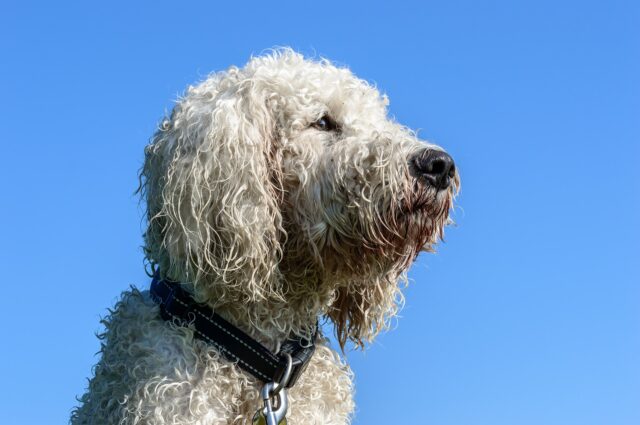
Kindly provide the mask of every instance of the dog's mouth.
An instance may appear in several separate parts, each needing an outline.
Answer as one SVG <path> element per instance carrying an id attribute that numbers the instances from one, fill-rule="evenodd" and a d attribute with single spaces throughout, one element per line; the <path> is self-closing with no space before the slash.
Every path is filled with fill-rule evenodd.
<path id="1" fill-rule="evenodd" d="M 425 215 L 434 218 L 436 218 L 448 215 L 448 212 L 452 205 L 459 186 L 459 179 L 456 173 L 453 183 L 447 189 L 439 189 L 423 182 L 421 178 L 412 178 L 410 182 L 405 189 L 400 199 L 396 204 L 396 214 L 399 220 L 402 216 Z"/>
<path id="2" fill-rule="evenodd" d="M 456 175 L 452 185 L 443 191 L 429 185 L 425 185 L 419 178 L 412 178 L 406 188 L 400 200 L 391 208 L 390 219 L 393 235 L 390 239 L 399 247 L 403 246 L 411 252 L 414 258 L 421 251 L 431 251 L 433 246 L 438 240 L 443 238 L 444 228 L 450 221 L 449 216 L 459 185 L 459 179 Z"/>

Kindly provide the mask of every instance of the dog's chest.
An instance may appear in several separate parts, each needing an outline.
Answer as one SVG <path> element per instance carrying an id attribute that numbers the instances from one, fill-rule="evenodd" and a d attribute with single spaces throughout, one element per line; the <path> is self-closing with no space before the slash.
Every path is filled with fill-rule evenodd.
<path id="1" fill-rule="evenodd" d="M 352 374 L 348 366 L 344 364 L 333 350 L 324 344 L 319 344 L 304 373 L 293 388 L 288 391 L 289 407 L 286 418 L 291 425 L 331 424 L 340 425 L 349 423 L 354 406 L 352 396 Z M 202 349 L 202 343 L 198 343 L 201 350 L 198 357 L 198 363 L 192 366 L 200 371 L 199 376 L 193 381 L 190 394 L 187 395 L 190 400 L 201 399 L 203 404 L 198 411 L 203 413 L 201 423 L 250 424 L 256 410 L 263 406 L 259 393 L 262 385 L 235 366 L 220 358 L 218 352 L 209 347 Z M 229 421 L 217 422 L 214 418 L 226 417 Z"/>
<path id="2" fill-rule="evenodd" d="M 103 407 L 111 400 L 118 400 L 119 404 L 107 416 L 126 420 L 121 423 L 218 425 L 227 424 L 250 424 L 256 410 L 263 405 L 259 392 L 261 384 L 233 364 L 223 359 L 216 350 L 193 336 L 193 332 L 187 328 L 170 325 L 159 317 L 157 306 L 148 297 L 146 293 L 128 294 L 125 304 L 120 304 L 108 323 L 108 340 L 91 384 L 105 390 L 91 392 L 102 399 L 90 400 Z M 305 371 L 289 393 L 288 423 L 292 425 L 347 424 L 354 407 L 352 397 L 352 373 L 333 350 L 323 343 L 319 343 Z"/>
<path id="3" fill-rule="evenodd" d="M 259 394 L 261 384 L 234 365 L 221 358 L 217 351 L 192 336 L 193 332 L 187 328 L 170 325 L 160 318 L 158 307 L 145 292 L 133 291 L 125 293 L 110 315 L 104 320 L 105 328 L 101 357 L 87 391 L 81 398 L 81 404 L 72 414 L 72 424 L 219 425 L 231 425 L 250 424 L 254 414 L 262 404 Z M 354 406 L 352 396 L 352 373 L 336 353 L 323 343 L 319 343 L 306 370 L 289 393 L 288 423 L 292 425 L 348 425 Z"/>

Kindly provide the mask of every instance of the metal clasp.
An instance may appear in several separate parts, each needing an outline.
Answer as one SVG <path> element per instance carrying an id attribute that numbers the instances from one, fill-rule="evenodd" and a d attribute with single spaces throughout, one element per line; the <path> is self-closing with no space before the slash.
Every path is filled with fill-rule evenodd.
<path id="1" fill-rule="evenodd" d="M 288 403 L 287 390 L 275 383 L 271 382 L 264 385 L 261 394 L 264 404 L 264 408 L 262 409 L 262 413 L 266 421 L 266 425 L 279 425 L 284 420 L 288 407 Z M 278 387 L 278 393 L 274 392 Z M 275 407 L 272 400 L 276 402 Z"/>
<path id="2" fill-rule="evenodd" d="M 254 425 L 264 424 L 269 425 L 282 425 L 287 423 L 285 417 L 288 407 L 288 400 L 286 386 L 290 378 L 292 367 L 292 359 L 290 355 L 286 353 L 287 359 L 287 366 L 279 383 L 273 382 L 266 383 L 261 390 L 261 397 L 265 406 L 258 410 L 254 416 L 253 421 Z"/>

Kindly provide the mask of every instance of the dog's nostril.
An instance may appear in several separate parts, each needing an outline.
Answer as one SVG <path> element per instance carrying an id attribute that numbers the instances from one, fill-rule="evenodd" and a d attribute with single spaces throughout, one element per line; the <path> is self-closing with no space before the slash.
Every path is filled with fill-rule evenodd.
<path id="1" fill-rule="evenodd" d="M 429 164 L 429 166 L 430 170 L 428 172 L 432 174 L 443 174 L 445 170 L 446 165 L 444 160 L 440 159 L 437 159 Z"/>

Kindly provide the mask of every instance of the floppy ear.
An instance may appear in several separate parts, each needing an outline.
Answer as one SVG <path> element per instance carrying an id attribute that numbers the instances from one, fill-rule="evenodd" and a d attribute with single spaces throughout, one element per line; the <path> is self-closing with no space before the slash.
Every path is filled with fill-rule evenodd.
<path id="1" fill-rule="evenodd" d="M 157 266 L 161 274 L 175 280 L 193 285 L 195 297 L 201 302 L 235 300 L 253 301 L 278 294 L 278 266 L 281 256 L 281 216 L 278 201 L 279 167 L 274 156 L 275 126 L 265 100 L 251 81 L 239 79 L 233 70 L 226 74 L 213 76 L 198 86 L 192 87 L 175 108 L 170 119 L 165 121 L 145 151 L 145 162 L 141 172 L 141 191 L 147 202 L 148 228 L 145 234 L 145 253 L 154 270 Z"/>

